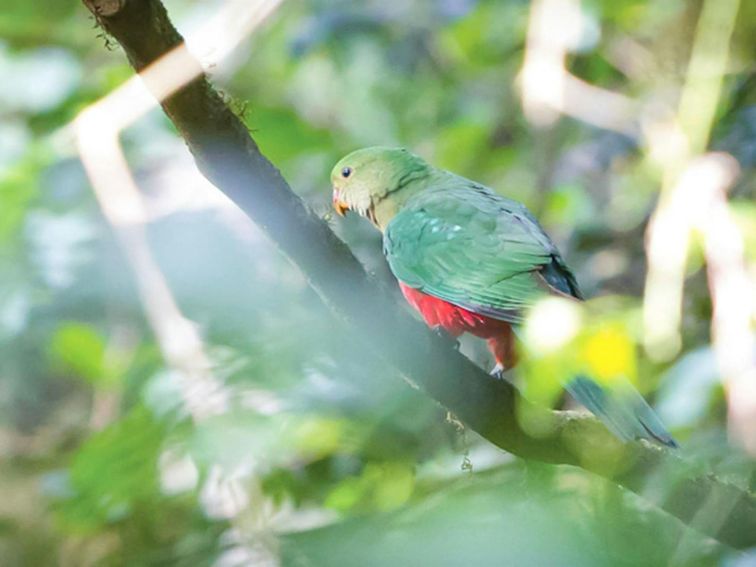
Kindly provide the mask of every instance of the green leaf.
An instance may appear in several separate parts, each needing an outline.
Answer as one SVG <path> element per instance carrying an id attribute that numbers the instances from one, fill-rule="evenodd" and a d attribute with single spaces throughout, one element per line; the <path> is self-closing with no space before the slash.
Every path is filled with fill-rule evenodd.
<path id="1" fill-rule="evenodd" d="M 50 352 L 54 361 L 78 376 L 93 384 L 102 385 L 111 385 L 118 374 L 111 370 L 106 361 L 106 346 L 104 338 L 91 326 L 81 323 L 70 322 L 64 324 L 58 328 L 52 338 L 50 345 Z"/>
<path id="2" fill-rule="evenodd" d="M 72 498 L 62 503 L 60 510 L 64 518 L 85 529 L 126 517 L 134 508 L 135 504 L 153 501 L 160 495 L 158 460 L 166 428 L 145 407 L 139 406 L 125 417 L 88 439 L 75 455 L 69 470 Z"/>

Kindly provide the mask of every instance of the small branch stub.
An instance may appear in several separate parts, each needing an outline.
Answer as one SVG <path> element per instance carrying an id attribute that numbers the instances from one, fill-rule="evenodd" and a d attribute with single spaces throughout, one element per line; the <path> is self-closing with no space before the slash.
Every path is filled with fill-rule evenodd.
<path id="1" fill-rule="evenodd" d="M 116 14 L 124 7 L 126 0 L 84 0 L 84 2 L 92 13 L 99 17 L 110 17 Z"/>

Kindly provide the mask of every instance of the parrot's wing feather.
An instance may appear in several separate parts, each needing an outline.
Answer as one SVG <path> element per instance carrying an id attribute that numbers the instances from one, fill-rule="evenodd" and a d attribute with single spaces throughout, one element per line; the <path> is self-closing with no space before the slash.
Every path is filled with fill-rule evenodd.
<path id="1" fill-rule="evenodd" d="M 485 187 L 461 184 L 427 191 L 410 200 L 388 225 L 384 235 L 384 251 L 393 274 L 404 284 L 474 312 L 514 323 L 520 322 L 522 309 L 533 303 L 538 297 L 550 293 L 581 297 L 575 279 L 563 262 L 555 246 L 524 206 L 495 194 Z"/>

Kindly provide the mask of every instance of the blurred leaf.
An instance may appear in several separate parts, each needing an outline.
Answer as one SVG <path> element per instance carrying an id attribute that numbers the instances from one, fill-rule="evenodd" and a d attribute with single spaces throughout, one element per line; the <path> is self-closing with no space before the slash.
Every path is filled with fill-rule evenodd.
<path id="1" fill-rule="evenodd" d="M 70 322 L 60 326 L 52 337 L 50 345 L 50 352 L 55 360 L 89 382 L 102 386 L 112 386 L 119 375 L 106 359 L 106 346 L 105 339 L 91 326 L 81 323 Z"/>
<path id="2" fill-rule="evenodd" d="M 687 567 L 709 565 L 717 548 L 678 524 L 667 521 L 666 514 L 644 508 L 635 497 L 625 497 L 620 489 L 585 473 L 564 467 L 558 467 L 556 477 L 544 473 L 545 465 L 530 464 L 525 467 L 514 467 L 487 476 L 478 475 L 438 488 L 431 496 L 413 501 L 394 513 L 379 513 L 345 521 L 330 527 L 286 536 L 283 541 L 283 559 L 285 565 L 349 565 L 374 566 L 405 565 L 521 565 L 600 566 L 664 565 L 674 562 L 681 537 L 688 532 L 692 538 L 686 541 Z M 352 503 L 354 497 L 344 489 L 342 504 Z M 358 490 L 353 483 L 348 491 Z"/>
<path id="3" fill-rule="evenodd" d="M 254 105 L 249 110 L 245 120 L 252 130 L 265 154 L 274 163 L 281 163 L 323 146 L 323 137 L 328 136 L 328 132 L 313 128 L 294 112 L 286 108 L 279 108 L 261 107 Z"/>
<path id="4" fill-rule="evenodd" d="M 553 189 L 547 197 L 546 203 L 542 217 L 542 223 L 546 226 L 573 226 L 593 220 L 595 213 L 593 204 L 581 185 L 562 185 Z"/>
<path id="5" fill-rule="evenodd" d="M 360 476 L 348 478 L 336 485 L 326 499 L 325 506 L 344 512 L 354 509 L 361 511 L 374 510 L 391 510 L 405 503 L 412 494 L 414 486 L 414 473 L 412 467 L 402 462 L 387 462 L 379 464 L 371 463 L 366 466 Z"/>
<path id="6" fill-rule="evenodd" d="M 338 420 L 325 418 L 311 417 L 295 427 L 291 441 L 293 446 L 303 455 L 310 459 L 321 457 L 332 454 L 339 448 L 343 435 L 344 423 Z"/>
<path id="7" fill-rule="evenodd" d="M 2 208 L 2 213 L 0 217 L 0 247 L 5 246 L 12 238 L 16 237 L 25 218 L 28 206 L 37 193 L 39 180 L 40 166 L 32 160 L 28 160 L 16 164 L 12 167 L 0 172 L 0 201 Z"/>
<path id="8" fill-rule="evenodd" d="M 158 422 L 145 407 L 136 407 L 124 418 L 89 438 L 76 453 L 69 470 L 72 497 L 60 503 L 60 510 L 66 520 L 83 529 L 93 529 L 100 525 L 122 520 L 135 511 L 135 504 L 152 502 L 157 504 L 160 493 L 158 469 L 158 458 L 166 430 L 164 424 Z"/>

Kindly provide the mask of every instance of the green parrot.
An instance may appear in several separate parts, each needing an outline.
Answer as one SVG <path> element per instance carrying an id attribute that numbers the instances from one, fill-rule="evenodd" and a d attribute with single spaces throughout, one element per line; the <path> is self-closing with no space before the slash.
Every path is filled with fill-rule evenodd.
<path id="1" fill-rule="evenodd" d="M 486 340 L 497 363 L 493 373 L 498 376 L 516 364 L 515 336 L 526 309 L 540 299 L 552 294 L 580 301 L 583 297 L 576 280 L 554 244 L 525 206 L 498 194 L 486 186 L 430 165 L 421 158 L 401 148 L 372 147 L 356 151 L 341 159 L 332 170 L 333 206 L 340 216 L 351 210 L 370 220 L 383 234 L 383 252 L 404 296 L 431 328 L 441 329 L 454 338 L 467 332 Z M 614 434 L 624 441 L 643 438 L 673 447 L 677 444 L 644 399 L 628 382 L 625 387 L 611 388 L 600 384 L 583 375 L 577 375 L 564 385 L 574 398 L 599 417 Z"/>

